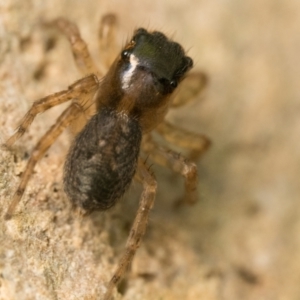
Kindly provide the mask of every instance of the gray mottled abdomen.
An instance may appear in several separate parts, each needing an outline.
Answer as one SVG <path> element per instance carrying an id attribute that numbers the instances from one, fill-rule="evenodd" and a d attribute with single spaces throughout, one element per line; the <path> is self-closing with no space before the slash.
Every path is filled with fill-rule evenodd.
<path id="1" fill-rule="evenodd" d="M 99 210 L 105 210 L 113 206 L 116 202 L 124 193 L 129 186 L 135 173 L 137 164 L 141 140 L 141 131 L 138 121 L 125 115 L 109 109 L 103 109 L 92 117 L 81 132 L 75 138 L 67 156 L 64 168 L 64 188 L 66 193 L 72 202 L 88 211 Z"/>

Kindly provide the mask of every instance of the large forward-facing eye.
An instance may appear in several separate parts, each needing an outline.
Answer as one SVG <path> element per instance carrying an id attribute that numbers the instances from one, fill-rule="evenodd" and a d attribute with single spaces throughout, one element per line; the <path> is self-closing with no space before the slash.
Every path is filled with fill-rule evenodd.
<path id="1" fill-rule="evenodd" d="M 170 86 L 174 89 L 177 87 L 178 83 L 176 80 L 172 80 L 171 82 L 170 80 Z"/>
<path id="2" fill-rule="evenodd" d="M 123 50 L 121 53 L 121 58 L 124 60 L 129 60 L 131 53 L 131 51 L 129 50 Z"/>

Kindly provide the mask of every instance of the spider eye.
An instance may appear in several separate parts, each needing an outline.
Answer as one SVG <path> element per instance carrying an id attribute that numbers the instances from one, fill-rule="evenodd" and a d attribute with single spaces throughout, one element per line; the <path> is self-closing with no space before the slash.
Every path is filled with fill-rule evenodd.
<path id="1" fill-rule="evenodd" d="M 173 80 L 171 81 L 170 82 L 170 86 L 175 89 L 176 88 L 178 84 L 177 81 Z"/>
<path id="2" fill-rule="evenodd" d="M 172 93 L 175 88 L 177 87 L 178 83 L 176 80 L 172 80 L 170 81 L 164 78 L 160 78 L 162 79 L 159 79 L 159 82 L 163 85 L 164 93 L 169 94 L 167 93 Z"/>
<path id="3" fill-rule="evenodd" d="M 189 57 L 185 57 L 185 62 L 187 66 L 188 70 L 189 69 L 193 66 L 193 60 Z"/>
<path id="4" fill-rule="evenodd" d="M 193 64 L 193 60 L 189 57 L 186 56 L 184 59 L 184 65 L 181 71 L 181 73 L 185 73 L 186 72 L 190 69 L 192 68 Z"/>
<path id="5" fill-rule="evenodd" d="M 121 54 L 122 59 L 124 60 L 128 60 L 130 58 L 131 52 L 128 50 L 123 50 Z"/>

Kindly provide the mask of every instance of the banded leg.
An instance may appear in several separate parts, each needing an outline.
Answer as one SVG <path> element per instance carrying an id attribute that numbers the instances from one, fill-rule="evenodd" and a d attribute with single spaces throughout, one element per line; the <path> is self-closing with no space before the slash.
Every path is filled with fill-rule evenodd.
<path id="1" fill-rule="evenodd" d="M 78 115 L 82 113 L 82 107 L 76 103 L 72 103 L 59 117 L 56 122 L 40 140 L 34 149 L 29 159 L 25 170 L 22 174 L 20 183 L 13 197 L 13 199 L 9 207 L 5 216 L 6 220 L 10 219 L 17 205 L 21 199 L 24 193 L 27 184 L 30 178 L 34 168 L 39 159 L 42 157 L 52 144 L 62 132 Z"/>
<path id="2" fill-rule="evenodd" d="M 103 300 L 107 300 L 111 299 L 112 294 L 114 287 L 116 287 L 124 275 L 127 268 L 130 264 L 139 246 L 146 229 L 150 211 L 153 206 L 155 198 L 156 193 L 157 185 L 156 181 L 154 177 L 149 171 L 143 162 L 139 160 L 138 170 L 138 174 L 139 180 L 143 181 L 143 190 L 140 201 L 138 210 L 127 241 L 126 246 L 125 253 L 122 257 L 117 269 L 109 283 L 106 293 L 104 296 Z"/>
<path id="3" fill-rule="evenodd" d="M 56 26 L 68 39 L 71 45 L 72 52 L 77 66 L 80 71 L 83 75 L 91 74 L 92 73 L 97 74 L 98 78 L 103 76 L 96 66 L 91 56 L 86 43 L 82 38 L 78 29 L 77 25 L 64 18 L 58 18 L 53 21 L 47 24 Z"/>
<path id="4" fill-rule="evenodd" d="M 163 136 L 165 140 L 175 145 L 185 149 L 190 150 L 189 159 L 196 161 L 209 147 L 211 143 L 209 139 L 204 135 L 193 133 L 183 129 L 177 127 L 165 121 L 156 128 L 156 131 Z"/>
<path id="5" fill-rule="evenodd" d="M 112 13 L 104 15 L 101 19 L 98 33 L 99 43 L 99 47 L 102 59 L 103 65 L 108 69 L 111 65 L 116 56 L 117 56 L 118 50 L 116 43 L 117 20 L 117 17 L 113 14 L 110 14 Z"/>
<path id="6" fill-rule="evenodd" d="M 185 191 L 186 193 L 183 201 L 189 204 L 194 204 L 197 200 L 197 195 L 196 188 L 197 190 L 198 181 L 197 168 L 195 164 L 189 161 L 181 155 L 173 151 L 166 148 L 160 146 L 153 141 L 150 135 L 147 135 L 143 141 L 143 151 L 150 155 L 151 159 L 156 163 L 160 165 L 165 166 L 177 173 L 181 174 L 185 179 Z"/>
<path id="7" fill-rule="evenodd" d="M 36 115 L 45 111 L 52 107 L 73 99 L 82 97 L 82 95 L 92 92 L 97 90 L 98 84 L 98 80 L 95 75 L 91 75 L 77 81 L 73 84 L 68 87 L 68 89 L 48 96 L 34 102 L 32 106 L 21 121 L 20 125 L 17 130 L 6 142 L 6 146 L 10 147 L 22 136 L 31 124 L 36 116 Z"/>

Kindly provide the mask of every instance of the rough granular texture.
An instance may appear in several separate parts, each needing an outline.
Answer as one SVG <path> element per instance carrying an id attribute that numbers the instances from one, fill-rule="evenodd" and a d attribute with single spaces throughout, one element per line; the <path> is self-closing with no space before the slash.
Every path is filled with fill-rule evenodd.
<path id="1" fill-rule="evenodd" d="M 205 97 L 169 115 L 169 120 L 197 133 L 204 133 L 212 139 L 212 147 L 198 163 L 199 175 L 199 204 L 174 211 L 173 204 L 182 193 L 182 179 L 164 169 L 153 166 L 158 182 L 158 193 L 145 238 L 135 258 L 123 294 L 115 292 L 117 300 L 199 300 L 255 300 L 298 300 L 300 293 L 300 183 L 300 120 L 299 116 L 300 36 L 300 0 L 278 1 L 229 0 L 225 1 L 173 0 L 85 1 L 63 0 L 2 0 L 0 7 L 0 144 L 8 138 L 33 101 L 46 95 L 62 90 L 79 78 L 68 43 L 55 31 L 40 26 L 39 22 L 61 16 L 67 17 L 77 23 L 94 57 L 101 57 L 97 47 L 97 27 L 101 13 L 113 11 L 119 15 L 119 50 L 134 28 L 141 26 L 163 31 L 191 49 L 188 54 L 194 59 L 196 69 L 207 72 L 209 83 Z M 70 203 L 63 192 L 62 173 L 64 158 L 69 146 L 69 140 L 66 133 L 39 163 L 13 219 L 7 222 L 0 218 L 0 298 L 4 300 L 29 300 L 34 299 L 53 300 L 100 299 L 124 249 L 130 226 L 137 209 L 140 188 L 138 184 L 129 189 L 129 194 L 113 208 L 105 212 L 96 212 L 82 219 L 71 212 Z M 63 108 L 57 107 L 36 119 L 29 131 L 11 151 L 0 152 L 0 212 L 3 217 L 32 149 L 41 135 L 49 128 Z"/>

